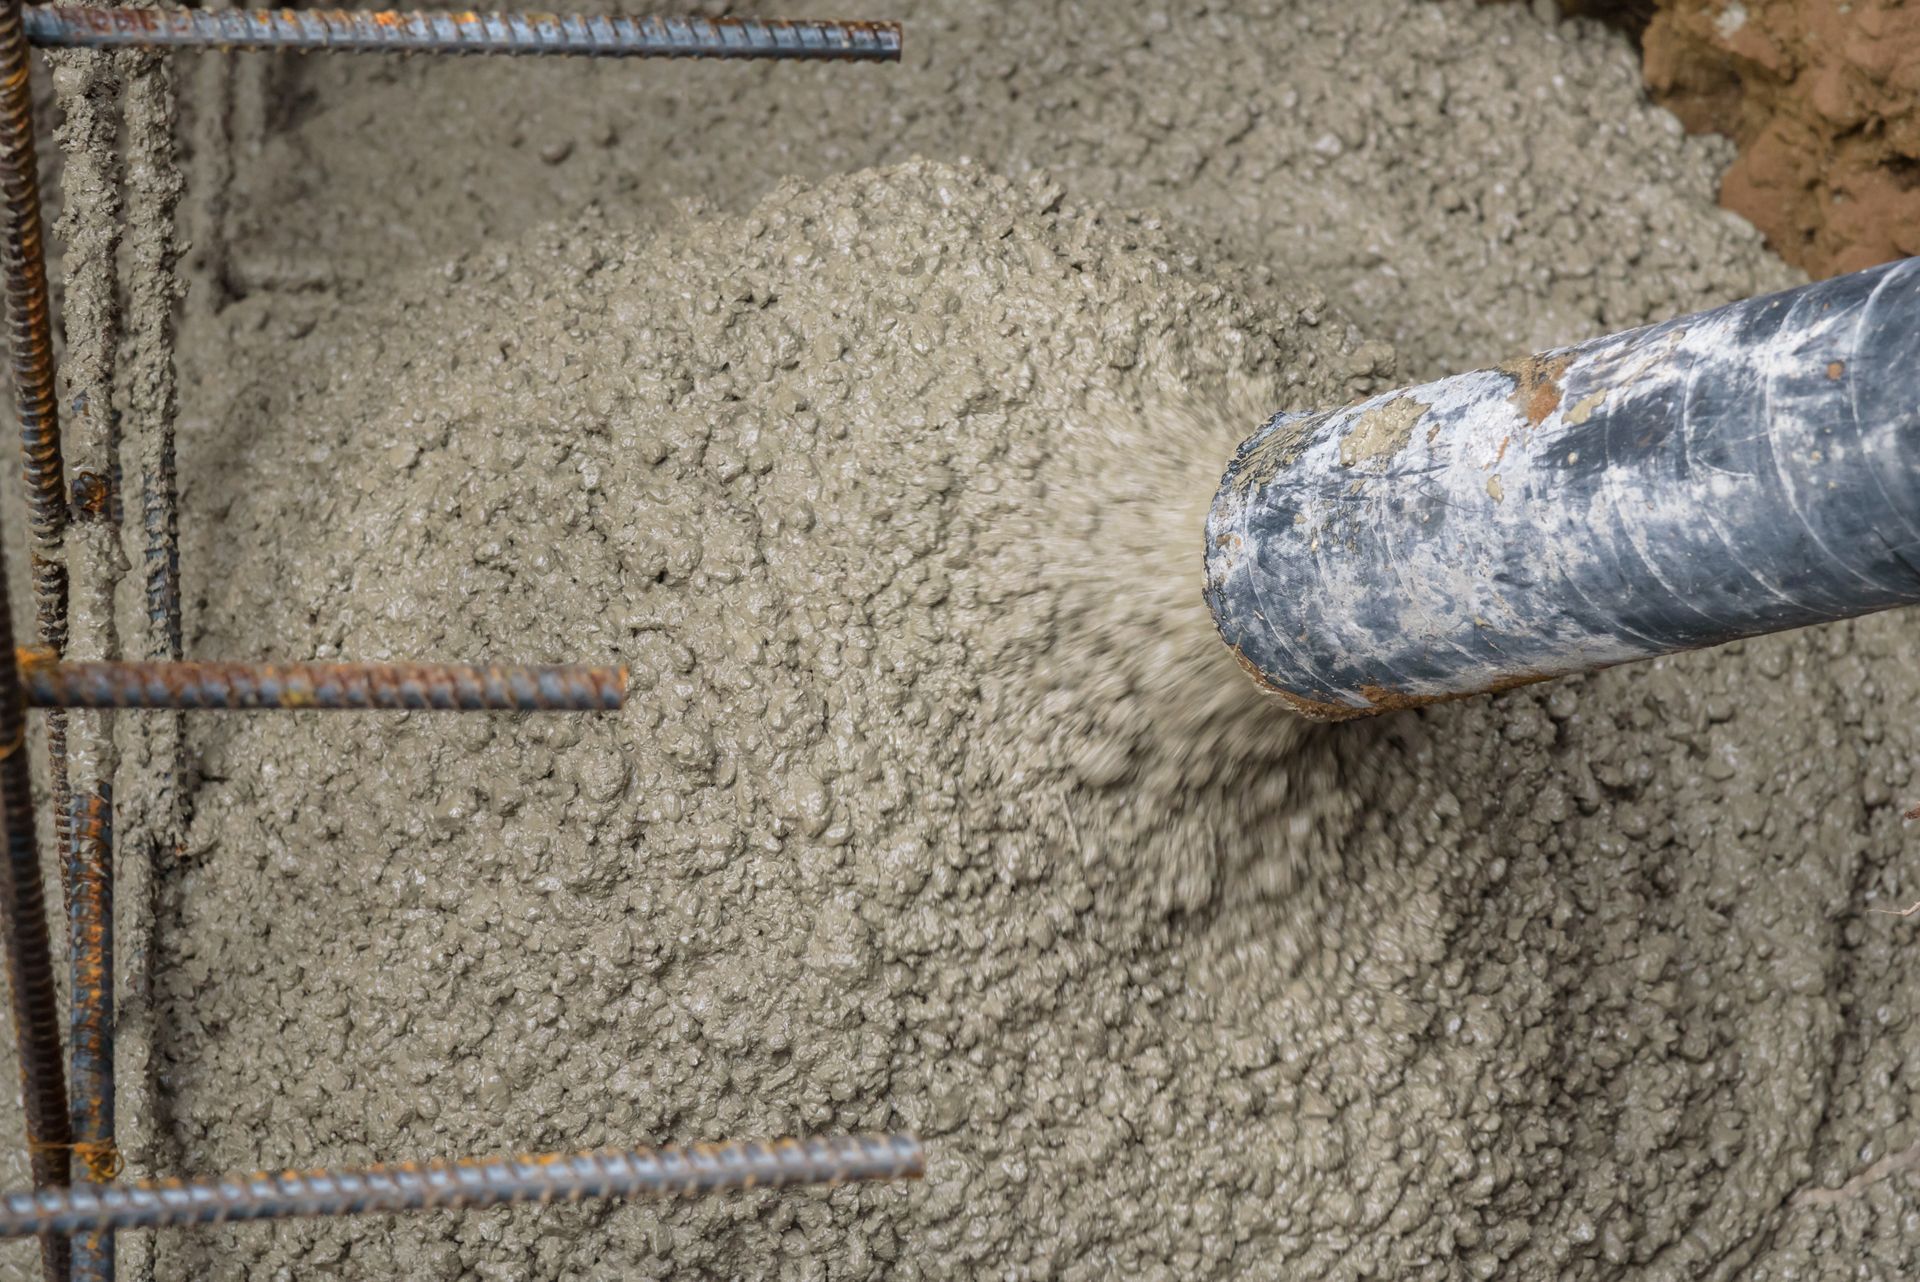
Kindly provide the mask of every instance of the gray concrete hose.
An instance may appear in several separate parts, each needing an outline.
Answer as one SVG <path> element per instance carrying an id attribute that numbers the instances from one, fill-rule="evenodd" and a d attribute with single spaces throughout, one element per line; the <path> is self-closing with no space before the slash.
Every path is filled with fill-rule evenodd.
<path id="1" fill-rule="evenodd" d="M 1306 716 L 1334 720 L 1454 698 L 1920 601 L 1920 259 L 1912 259 L 1386 394 L 1332 411 L 1278 415 L 1245 442 L 1228 468 L 1207 522 L 1206 595 L 1223 638 L 1254 676 Z"/>

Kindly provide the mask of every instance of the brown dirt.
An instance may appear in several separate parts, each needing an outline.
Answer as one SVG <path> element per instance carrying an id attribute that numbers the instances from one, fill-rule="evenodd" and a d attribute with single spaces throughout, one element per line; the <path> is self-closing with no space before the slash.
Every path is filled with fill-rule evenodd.
<path id="1" fill-rule="evenodd" d="M 1895 0 L 1664 0 L 1644 34 L 1646 79 L 1657 100 L 1676 113 L 1691 130 L 1724 132 L 1742 149 L 1723 181 L 1721 203 L 1755 223 L 1782 257 L 1816 275 L 1837 274 L 1920 252 L 1920 7 Z"/>

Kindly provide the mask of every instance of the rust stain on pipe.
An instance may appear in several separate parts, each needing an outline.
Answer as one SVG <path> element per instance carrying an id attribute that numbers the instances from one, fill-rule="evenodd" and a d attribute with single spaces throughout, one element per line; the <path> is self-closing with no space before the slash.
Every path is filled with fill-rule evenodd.
<path id="1" fill-rule="evenodd" d="M 1501 692 L 1552 679 L 1552 674 L 1524 674 L 1506 677 L 1480 689 L 1433 695 L 1413 695 L 1376 685 L 1363 686 L 1361 694 L 1368 702 L 1366 707 L 1314 700 L 1278 686 L 1236 646 L 1229 646 L 1229 652 L 1262 690 L 1275 698 L 1292 712 L 1306 720 L 1325 723 L 1336 723 Z"/>
<path id="2" fill-rule="evenodd" d="M 1510 399 L 1511 404 L 1521 411 L 1530 426 L 1537 427 L 1559 408 L 1563 394 L 1561 381 L 1571 364 L 1571 356 L 1531 355 L 1508 362 L 1498 367 L 1500 371 L 1509 375 L 1515 380 L 1515 389 Z"/>

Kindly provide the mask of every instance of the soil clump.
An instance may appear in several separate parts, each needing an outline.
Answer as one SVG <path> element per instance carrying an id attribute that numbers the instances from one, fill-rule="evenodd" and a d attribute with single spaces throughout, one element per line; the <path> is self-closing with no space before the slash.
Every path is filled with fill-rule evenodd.
<path id="1" fill-rule="evenodd" d="M 1782 257 L 1818 276 L 1843 273 L 1920 252 L 1920 10 L 1878 0 L 1664 0 L 1644 34 L 1648 87 L 1692 129 L 1718 131 L 1735 139 L 1742 149 L 1722 184 L 1722 202 L 1757 225 Z"/>

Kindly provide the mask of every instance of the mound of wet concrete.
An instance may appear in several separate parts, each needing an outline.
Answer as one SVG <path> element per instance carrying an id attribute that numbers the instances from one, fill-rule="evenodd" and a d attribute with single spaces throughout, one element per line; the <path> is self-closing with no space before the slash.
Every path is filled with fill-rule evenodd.
<path id="1" fill-rule="evenodd" d="M 400 281 L 392 302 L 338 312 L 239 398 L 194 487 L 232 500 L 191 551 L 209 644 L 223 653 L 621 659 L 634 666 L 632 702 L 619 718 L 313 718 L 208 722 L 194 853 L 167 887 L 165 1079 L 192 1168 L 899 1125 L 924 1134 L 935 1157 L 925 1186 L 376 1223 L 243 1227 L 193 1242 L 206 1259 L 425 1277 L 790 1273 L 802 1276 L 1601 1276 L 1645 1266 L 1693 1274 L 1759 1252 L 1816 1166 L 1854 963 L 1836 928 L 1867 865 L 1858 787 L 1807 762 L 1805 700 L 1824 697 L 1863 724 L 1848 683 L 1900 634 L 1865 625 L 1473 704 L 1311 735 L 1255 695 L 1215 641 L 1197 590 L 1199 517 L 1230 447 L 1269 408 L 1342 401 L 1390 364 L 1308 289 L 1213 258 L 1150 220 L 1077 207 L 1049 185 L 922 163 L 779 190 L 745 216 L 683 220 L 650 239 L 599 217 Z"/>

